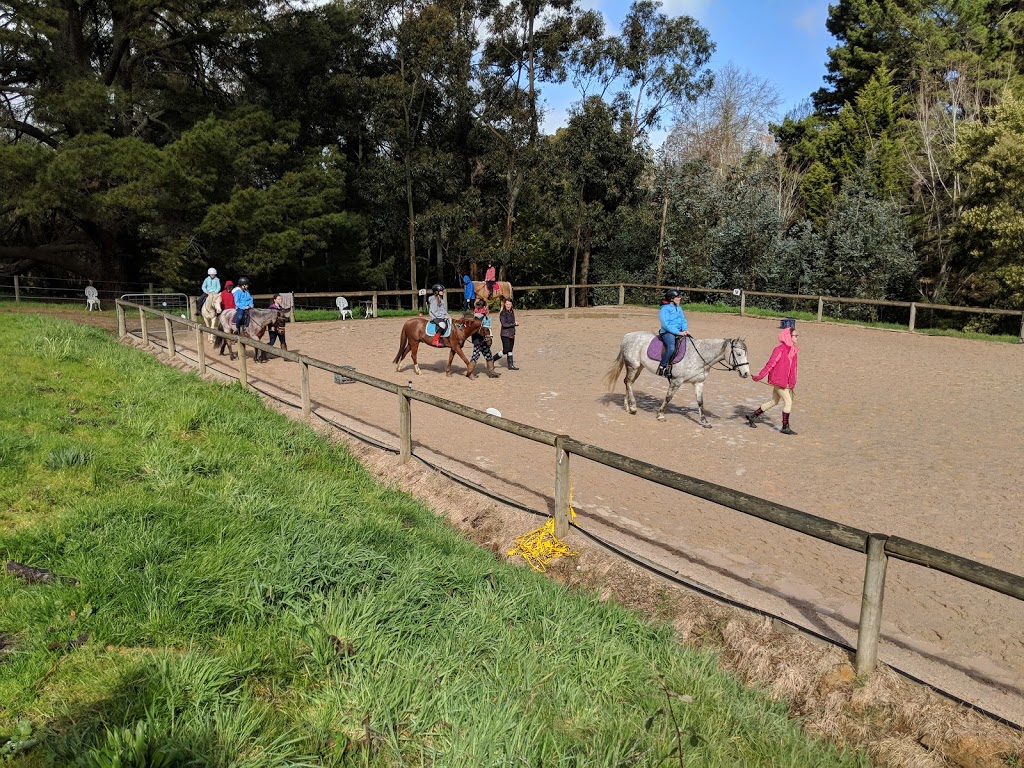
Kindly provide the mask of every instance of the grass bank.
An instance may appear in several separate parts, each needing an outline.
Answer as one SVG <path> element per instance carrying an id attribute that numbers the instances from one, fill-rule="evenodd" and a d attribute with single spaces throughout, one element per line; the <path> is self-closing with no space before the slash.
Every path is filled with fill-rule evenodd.
<path id="1" fill-rule="evenodd" d="M 19 765 L 401 766 L 866 765 L 866 758 L 808 739 L 778 704 L 721 672 L 714 655 L 678 646 L 670 630 L 590 595 L 568 591 L 525 568 L 506 564 L 471 544 L 411 497 L 378 484 L 342 448 L 263 406 L 254 395 L 174 370 L 94 329 L 36 316 L 8 315 L 0 342 L 8 387 L 0 406 L 0 558 L 46 569 L 59 580 L 31 585 L 7 572 L 0 575 L 0 760 Z"/>

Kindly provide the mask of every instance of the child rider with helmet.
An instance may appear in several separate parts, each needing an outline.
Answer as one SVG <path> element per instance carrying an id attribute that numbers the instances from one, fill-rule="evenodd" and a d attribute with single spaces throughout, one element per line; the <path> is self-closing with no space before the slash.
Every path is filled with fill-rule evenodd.
<path id="1" fill-rule="evenodd" d="M 677 339 L 684 336 L 689 336 L 687 321 L 681 307 L 682 291 L 673 288 L 667 290 L 659 314 L 661 326 L 659 332 L 663 345 L 663 349 L 657 375 L 671 378 L 671 360 L 676 351 Z"/>
<path id="2" fill-rule="evenodd" d="M 429 317 L 435 326 L 435 332 L 432 344 L 435 346 L 440 346 L 440 337 L 446 333 L 448 328 L 449 318 L 447 305 L 444 294 L 444 287 L 440 284 L 434 284 L 432 287 L 432 294 L 428 299 Z"/>

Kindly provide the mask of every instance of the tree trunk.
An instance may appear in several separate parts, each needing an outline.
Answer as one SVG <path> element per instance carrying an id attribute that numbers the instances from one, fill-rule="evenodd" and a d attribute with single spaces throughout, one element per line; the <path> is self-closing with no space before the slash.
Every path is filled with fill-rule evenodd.
<path id="1" fill-rule="evenodd" d="M 590 263 L 592 234 L 588 232 L 583 235 L 583 252 L 580 273 L 580 281 L 579 298 L 577 302 L 577 306 L 588 306 L 587 289 Z"/>
<path id="2" fill-rule="evenodd" d="M 410 163 L 408 156 L 405 158 L 406 176 L 407 214 L 408 220 L 408 242 L 407 244 L 410 262 L 410 287 L 414 294 L 418 287 L 417 280 L 415 234 L 415 214 Z"/>
<path id="3" fill-rule="evenodd" d="M 664 268 L 664 245 L 667 217 L 667 211 L 669 199 L 667 178 L 664 191 L 663 205 L 660 228 L 657 263 L 656 285 L 661 285 L 663 280 Z"/>

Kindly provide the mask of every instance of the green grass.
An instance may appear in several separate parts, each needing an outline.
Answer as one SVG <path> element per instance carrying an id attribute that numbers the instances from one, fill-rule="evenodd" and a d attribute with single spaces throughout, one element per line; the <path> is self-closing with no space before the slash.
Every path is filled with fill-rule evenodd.
<path id="1" fill-rule="evenodd" d="M 92 328 L 29 315 L 9 315 L 0 342 L 7 387 L 0 405 L 0 556 L 79 580 L 32 586 L 0 573 L 0 761 L 18 765 L 403 766 L 636 766 L 866 766 L 866 758 L 808 739 L 779 703 L 723 674 L 714 655 L 678 646 L 670 629 L 593 596 L 566 590 L 525 568 L 505 564 L 467 541 L 413 498 L 379 484 L 342 448 L 263 406 L 255 395 L 172 369 Z"/>

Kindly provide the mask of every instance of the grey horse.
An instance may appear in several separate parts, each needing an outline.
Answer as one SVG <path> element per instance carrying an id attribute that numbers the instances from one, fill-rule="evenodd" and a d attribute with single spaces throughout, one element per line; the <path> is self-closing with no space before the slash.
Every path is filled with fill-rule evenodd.
<path id="1" fill-rule="evenodd" d="M 657 420 L 665 421 L 665 411 L 679 387 L 684 383 L 691 383 L 694 388 L 702 428 L 710 428 L 703 410 L 703 386 L 710 370 L 717 363 L 721 363 L 725 370 L 736 370 L 742 378 L 747 378 L 750 374 L 745 341 L 741 339 L 696 339 L 690 336 L 687 340 L 688 348 L 683 359 L 672 367 L 672 375 L 665 398 L 657 412 Z M 647 349 L 655 334 L 643 330 L 626 334 L 623 338 L 618 356 L 606 377 L 607 390 L 612 391 L 622 370 L 626 369 L 624 380 L 626 389 L 625 408 L 631 414 L 637 414 L 636 402 L 632 385 L 644 369 L 656 374 L 659 362 L 648 358 Z"/>
<path id="2" fill-rule="evenodd" d="M 288 310 L 274 309 L 250 308 L 249 313 L 249 325 L 242 329 L 242 334 L 249 338 L 260 341 L 269 327 L 274 326 L 281 329 L 287 320 Z M 228 309 L 221 312 L 217 319 L 220 330 L 226 333 L 234 334 L 233 320 L 236 309 Z M 231 361 L 236 359 L 233 341 L 218 337 L 216 343 L 222 356 L 227 348 Z M 254 350 L 254 362 L 267 362 L 267 354 L 261 350 Z M 286 350 L 286 346 L 282 340 L 281 347 Z"/>

